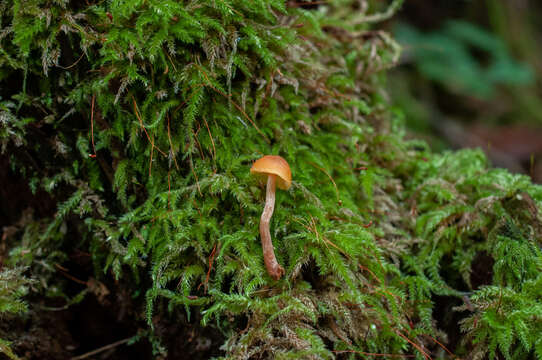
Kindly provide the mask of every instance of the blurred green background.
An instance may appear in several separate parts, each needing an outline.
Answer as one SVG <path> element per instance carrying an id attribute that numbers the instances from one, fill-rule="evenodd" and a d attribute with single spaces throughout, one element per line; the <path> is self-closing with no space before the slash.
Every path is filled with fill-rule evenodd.
<path id="1" fill-rule="evenodd" d="M 406 0 L 398 14 L 385 25 L 387 31 L 391 32 L 404 48 L 399 65 L 390 74 L 389 84 L 393 102 L 405 115 L 405 120 L 411 136 L 425 138 L 434 150 L 454 149 L 465 147 L 478 147 L 484 149 L 494 165 L 530 175 L 534 181 L 542 183 L 542 0 Z"/>

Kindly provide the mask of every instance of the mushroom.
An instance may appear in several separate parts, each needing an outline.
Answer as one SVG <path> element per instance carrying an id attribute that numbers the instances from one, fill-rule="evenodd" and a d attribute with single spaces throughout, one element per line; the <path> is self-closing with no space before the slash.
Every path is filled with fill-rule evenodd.
<path id="1" fill-rule="evenodd" d="M 269 228 L 270 220 L 274 210 L 275 198 L 275 187 L 286 190 L 291 186 L 291 170 L 286 160 L 280 156 L 270 155 L 266 155 L 254 162 L 250 170 L 251 174 L 262 175 L 267 176 L 266 197 L 265 206 L 261 216 L 260 226 L 259 227 L 263 252 L 265 265 L 268 272 L 271 277 L 276 280 L 280 279 L 285 272 L 284 268 L 278 263 L 275 256 Z"/>

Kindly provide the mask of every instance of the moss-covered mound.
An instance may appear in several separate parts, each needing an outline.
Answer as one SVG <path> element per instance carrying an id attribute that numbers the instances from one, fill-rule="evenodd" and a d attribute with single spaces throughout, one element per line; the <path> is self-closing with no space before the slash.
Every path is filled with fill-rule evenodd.
<path id="1" fill-rule="evenodd" d="M 343 0 L 309 3 L 278 0 L 139 0 L 121 1 L 15 0 L 0 3 L 0 177 L 2 184 L 0 263 L 0 351 L 12 358 L 67 358 L 105 345 L 136 358 L 160 357 L 301 358 L 313 359 L 395 357 L 542 358 L 542 188 L 531 184 L 527 177 L 490 168 L 480 151 L 432 154 L 423 143 L 404 140 L 401 110 L 390 109 L 383 86 L 385 70 L 394 65 L 400 52 L 392 38 L 370 25 L 391 16 L 401 4 Z M 265 154 L 281 155 L 290 163 L 294 181 L 289 191 L 279 191 L 270 230 L 278 260 L 287 274 L 276 282 L 266 273 L 258 229 L 266 187 L 248 173 L 252 162 Z"/>

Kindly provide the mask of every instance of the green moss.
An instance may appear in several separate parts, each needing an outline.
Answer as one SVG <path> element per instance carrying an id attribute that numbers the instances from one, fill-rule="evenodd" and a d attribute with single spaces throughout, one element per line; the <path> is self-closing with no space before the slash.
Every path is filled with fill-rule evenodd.
<path id="1" fill-rule="evenodd" d="M 513 358 L 532 352 L 542 356 L 539 334 L 541 309 L 534 306 L 522 314 L 524 304 L 533 304 L 540 295 L 540 214 L 542 190 L 524 177 L 489 168 L 481 152 L 467 151 L 439 155 L 401 137 L 400 115 L 390 112 L 382 92 L 385 69 L 394 65 L 399 48 L 386 33 L 366 31 L 377 16 L 360 17 L 350 1 L 339 1 L 309 10 L 279 1 L 108 1 L 89 5 L 31 0 L 1 7 L 1 82 L 21 79 L 21 87 L 2 87 L 0 133 L 4 154 L 11 154 L 11 167 L 25 176 L 35 189 L 46 189 L 59 205 L 53 217 L 34 219 L 14 236 L 9 264 L 30 266 L 32 276 L 47 284 L 63 284 L 53 264 L 64 264 L 73 248 L 90 253 L 96 278 L 136 279 L 130 288 L 135 299 L 147 307 L 140 315 L 152 330 L 158 303 L 200 315 L 203 326 L 217 326 L 227 335 L 226 355 L 241 358 L 274 354 L 279 358 L 335 358 L 340 352 L 401 354 L 444 355 L 434 338 L 447 342 L 446 329 L 438 329 L 433 312 L 435 294 L 469 298 L 470 312 L 463 324 L 467 337 L 458 352 L 495 355 L 495 345 L 505 333 L 507 341 L 498 351 Z M 279 192 L 271 229 L 278 260 L 286 269 L 286 277 L 275 282 L 265 273 L 257 225 L 265 196 L 263 186 L 248 174 L 251 163 L 263 154 L 279 154 L 289 161 L 295 182 L 288 192 Z M 484 252 L 494 259 L 493 277 L 480 287 L 473 287 L 469 279 L 475 257 Z M 518 311 L 518 329 L 504 316 L 506 311 Z M 486 303 L 493 292 L 506 291 L 500 303 Z M 402 2 L 394 1 L 390 12 Z"/>
<path id="2" fill-rule="evenodd" d="M 12 269 L 5 268 L 0 271 L 0 315 L 4 318 L 10 315 L 17 314 L 21 314 L 27 310 L 27 304 L 23 301 L 23 297 L 28 294 L 29 286 L 34 282 L 23 275 L 25 269 L 16 267 Z M 9 358 L 15 360 L 19 358 L 13 353 L 10 347 L 10 343 L 0 337 L 0 353 L 4 354 Z M 10 230 L 4 229 L 5 233 Z"/>

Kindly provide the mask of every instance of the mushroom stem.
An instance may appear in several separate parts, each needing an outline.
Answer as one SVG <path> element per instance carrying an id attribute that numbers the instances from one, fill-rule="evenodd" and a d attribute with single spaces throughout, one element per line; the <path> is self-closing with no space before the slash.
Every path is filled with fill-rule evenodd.
<path id="1" fill-rule="evenodd" d="M 268 177 L 266 191 L 266 200 L 264 209 L 261 216 L 261 221 L 259 227 L 263 252 L 265 266 L 269 274 L 273 279 L 278 280 L 285 272 L 284 268 L 278 263 L 275 256 L 269 228 L 270 220 L 274 211 L 275 197 L 275 193 L 276 175 L 269 175 Z"/>

